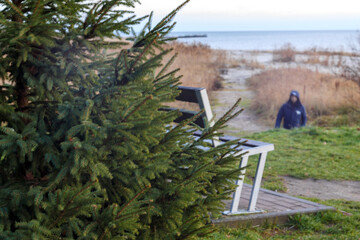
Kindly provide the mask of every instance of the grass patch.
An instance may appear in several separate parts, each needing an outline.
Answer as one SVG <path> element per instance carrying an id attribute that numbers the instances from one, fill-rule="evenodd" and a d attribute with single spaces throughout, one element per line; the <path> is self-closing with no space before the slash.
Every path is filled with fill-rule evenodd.
<path id="1" fill-rule="evenodd" d="M 263 186 L 268 189 L 282 191 L 286 190 L 279 176 L 285 175 L 300 178 L 308 178 L 332 180 L 356 180 L 360 181 L 360 172 L 357 170 L 360 169 L 360 132 L 359 128 L 353 127 L 331 128 L 313 127 L 308 127 L 291 130 L 276 129 L 260 133 L 256 133 L 245 137 L 247 138 L 265 142 L 275 143 L 275 151 L 269 152 L 263 177 Z M 247 171 L 247 175 L 252 176 L 255 174 L 256 158 L 249 158 L 250 165 Z"/>

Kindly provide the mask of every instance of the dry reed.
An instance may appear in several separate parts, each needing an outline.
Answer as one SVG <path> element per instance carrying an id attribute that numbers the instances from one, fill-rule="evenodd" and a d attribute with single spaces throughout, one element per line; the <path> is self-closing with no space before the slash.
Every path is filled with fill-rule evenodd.
<path id="1" fill-rule="evenodd" d="M 181 85 L 185 86 L 198 87 L 206 88 L 208 91 L 215 90 L 221 87 L 221 82 L 222 80 L 220 74 L 221 69 L 225 66 L 226 58 L 226 51 L 214 50 L 208 46 L 201 44 L 193 44 L 189 45 L 177 42 L 173 42 L 167 47 L 173 48 L 175 53 L 179 53 L 177 57 L 172 65 L 171 69 L 180 68 L 179 74 L 184 75 L 181 79 Z M 166 61 L 171 57 L 169 56 L 163 60 Z"/>
<path id="2" fill-rule="evenodd" d="M 266 71 L 249 79 L 249 84 L 257 93 L 252 105 L 254 110 L 270 121 L 274 121 L 278 110 L 283 103 L 287 101 L 291 90 L 298 90 L 300 93 L 300 98 L 306 109 L 310 119 L 314 119 L 319 116 L 329 114 L 340 109 L 359 109 L 360 105 L 360 87 L 352 81 L 348 81 L 342 78 L 327 74 L 324 74 L 301 68 L 296 68 L 292 69 L 277 69 Z"/>

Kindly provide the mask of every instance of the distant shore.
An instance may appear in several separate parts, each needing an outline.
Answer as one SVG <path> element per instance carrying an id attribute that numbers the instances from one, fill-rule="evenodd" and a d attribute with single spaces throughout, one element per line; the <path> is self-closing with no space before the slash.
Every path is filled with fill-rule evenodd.
<path id="1" fill-rule="evenodd" d="M 180 35 L 175 37 L 179 39 L 180 38 L 206 38 L 207 36 L 207 34 L 197 34 L 193 35 Z"/>
<path id="2" fill-rule="evenodd" d="M 179 41 L 186 43 L 199 43 L 207 45 L 214 49 L 231 50 L 273 50 L 279 48 L 285 44 L 289 43 L 299 51 L 313 48 L 334 51 L 351 52 L 351 45 L 355 40 L 356 42 L 360 32 L 354 30 L 344 31 L 339 31 L 333 30 L 335 31 L 239 31 L 229 32 L 225 31 L 211 32 L 202 31 L 196 32 L 172 32 L 169 36 L 196 35 L 207 35 L 207 37 L 194 39 L 190 38 L 179 38 Z"/>

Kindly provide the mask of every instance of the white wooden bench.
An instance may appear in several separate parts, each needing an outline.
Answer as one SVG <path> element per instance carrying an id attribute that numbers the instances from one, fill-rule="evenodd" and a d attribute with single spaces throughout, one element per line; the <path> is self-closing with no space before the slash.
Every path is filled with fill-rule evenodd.
<path id="1" fill-rule="evenodd" d="M 244 169 L 241 172 L 241 177 L 236 181 L 237 187 L 234 193 L 231 208 L 223 213 L 228 215 L 235 214 L 239 214 L 261 212 L 261 209 L 256 209 L 256 204 L 266 160 L 267 154 L 270 151 L 274 150 L 274 145 L 270 143 L 266 143 L 247 139 L 241 139 L 241 142 L 247 140 L 241 147 L 243 150 L 239 154 L 243 153 L 239 167 Z M 195 120 L 194 123 L 203 128 L 204 128 L 207 121 L 210 126 L 213 126 L 214 122 L 213 116 L 211 108 L 206 89 L 190 87 L 178 86 L 181 91 L 180 95 L 176 99 L 180 101 L 199 104 L 200 110 L 204 110 L 203 116 Z M 249 202 L 247 209 L 239 209 L 239 204 L 241 196 L 246 168 L 244 168 L 248 163 L 249 156 L 253 155 L 258 155 L 257 170 L 254 179 Z M 182 116 L 175 120 L 175 122 L 181 122 L 182 120 L 190 118 L 197 114 L 198 112 L 182 109 L 178 109 L 182 112 Z M 236 139 L 235 137 L 225 136 L 213 140 L 213 145 L 221 144 L 221 143 Z M 200 136 L 202 133 L 195 133 L 194 136 Z"/>

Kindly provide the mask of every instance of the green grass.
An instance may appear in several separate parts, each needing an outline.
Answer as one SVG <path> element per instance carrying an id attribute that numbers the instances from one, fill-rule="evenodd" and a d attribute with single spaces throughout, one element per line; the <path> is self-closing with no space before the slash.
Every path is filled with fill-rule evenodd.
<path id="1" fill-rule="evenodd" d="M 360 111 L 349 108 L 344 107 L 336 110 L 336 111 L 329 115 L 325 115 L 319 116 L 311 121 L 312 126 L 313 125 L 326 127 L 330 127 L 351 126 L 359 126 L 360 124 Z"/>
<path id="2" fill-rule="evenodd" d="M 299 178 L 308 178 L 332 180 L 355 180 L 360 181 L 360 132 L 358 128 L 354 127 L 331 128 L 309 127 L 291 130 L 277 129 L 251 135 L 245 137 L 247 138 L 275 144 L 275 150 L 268 153 L 266 165 L 263 177 L 263 186 L 267 189 L 284 191 L 286 190 L 279 176 L 289 176 Z M 247 176 L 254 176 L 257 158 L 249 158 L 250 167 L 247 170 Z"/>

